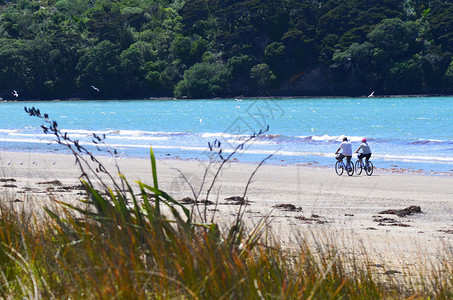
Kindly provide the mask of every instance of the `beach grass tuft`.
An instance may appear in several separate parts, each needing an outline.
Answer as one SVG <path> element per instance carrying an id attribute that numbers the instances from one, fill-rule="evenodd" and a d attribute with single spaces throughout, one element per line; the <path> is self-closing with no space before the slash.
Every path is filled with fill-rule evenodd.
<path id="1" fill-rule="evenodd" d="M 248 248 L 232 247 L 225 233 L 212 230 L 197 230 L 189 231 L 170 222 L 162 216 L 160 221 L 145 221 L 140 225 L 135 222 L 125 223 L 123 217 L 102 219 L 97 215 L 76 216 L 72 210 L 65 207 L 55 216 L 41 220 L 33 219 L 32 215 L 17 212 L 2 201 L 0 207 L 2 217 L 0 223 L 0 256 L 1 260 L 0 283 L 0 296 L 5 299 L 28 298 L 38 299 L 42 298 L 139 299 L 388 299 L 448 299 L 452 297 L 452 281 L 451 254 L 445 254 L 444 263 L 437 266 L 432 273 L 423 275 L 424 280 L 411 280 L 409 274 L 401 274 L 399 280 L 393 279 L 391 274 L 385 276 L 375 273 L 366 261 L 343 256 L 332 241 L 321 241 L 314 247 L 302 239 L 290 249 L 284 248 L 273 235 L 265 230 L 253 246 Z"/>

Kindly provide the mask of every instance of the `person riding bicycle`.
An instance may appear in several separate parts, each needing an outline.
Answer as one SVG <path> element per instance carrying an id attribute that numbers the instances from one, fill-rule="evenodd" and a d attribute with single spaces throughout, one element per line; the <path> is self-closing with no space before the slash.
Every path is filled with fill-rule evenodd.
<path id="1" fill-rule="evenodd" d="M 335 153 L 336 154 L 338 154 L 336 157 L 337 160 L 342 160 L 345 156 L 347 160 L 347 164 L 346 164 L 348 167 L 352 157 L 352 146 L 350 142 L 348 140 L 346 136 L 345 138 L 344 136 L 343 141 L 340 145 L 340 146 Z M 341 150 L 341 153 L 339 154 L 338 155 L 339 151 Z"/>
<path id="2" fill-rule="evenodd" d="M 361 149 L 361 152 L 362 153 L 358 154 L 358 158 L 362 164 L 362 160 L 365 156 L 366 161 L 365 165 L 365 169 L 369 167 L 369 160 L 372 154 L 366 138 L 364 138 L 362 139 L 362 143 L 359 147 L 355 152 L 356 153 L 358 153 Z"/>

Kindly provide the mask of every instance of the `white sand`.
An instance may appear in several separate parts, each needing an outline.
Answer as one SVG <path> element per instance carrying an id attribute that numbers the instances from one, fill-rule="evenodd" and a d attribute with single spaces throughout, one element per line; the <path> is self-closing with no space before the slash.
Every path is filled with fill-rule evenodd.
<path id="1" fill-rule="evenodd" d="M 365 252 L 379 265 L 390 261 L 392 267 L 401 270 L 414 264 L 418 265 L 424 261 L 433 262 L 441 251 L 450 251 L 453 240 L 453 178 L 446 176 L 430 176 L 384 173 L 377 169 L 372 176 L 337 176 L 333 169 L 314 168 L 298 166 L 273 166 L 263 165 L 255 175 L 246 196 L 250 204 L 246 208 L 245 218 L 254 223 L 266 216 L 271 216 L 270 221 L 275 236 L 290 247 L 301 237 L 332 238 L 341 244 L 343 252 L 358 257 Z M 19 153 L 2 152 L 0 156 L 1 178 L 17 180 L 0 183 L 0 189 L 8 200 L 16 200 L 13 205 L 17 207 L 38 208 L 49 201 L 49 192 L 57 198 L 72 201 L 82 197 L 80 190 L 70 191 L 58 191 L 59 186 L 37 183 L 58 180 L 65 186 L 78 185 L 79 171 L 72 156 L 55 154 Z M 234 163 L 226 165 L 211 193 L 209 200 L 217 202 L 216 221 L 227 225 L 236 216 L 239 206 L 227 201 L 226 197 L 243 195 L 246 184 L 256 165 Z M 159 187 L 178 199 L 189 196 L 195 198 L 177 169 L 181 171 L 196 189 L 200 187 L 207 163 L 190 161 L 160 160 L 158 166 Z M 140 180 L 152 186 L 152 179 L 149 159 L 119 159 L 119 165 L 129 181 Z M 410 206 L 421 206 L 422 213 L 403 217 L 378 213 L 390 209 L 403 209 Z M 292 204 L 299 209 L 290 212 L 273 207 L 279 204 Z M 212 181 L 211 171 L 205 184 L 200 199 L 206 199 L 206 189 Z M 395 222 L 383 227 L 378 218 L 393 218 Z M 113 160 L 105 158 L 104 162 L 114 174 Z M 215 209 L 213 205 L 207 207 L 209 217 Z M 1 187 L 6 184 L 17 187 Z M 408 227 L 396 226 L 405 223 Z"/>

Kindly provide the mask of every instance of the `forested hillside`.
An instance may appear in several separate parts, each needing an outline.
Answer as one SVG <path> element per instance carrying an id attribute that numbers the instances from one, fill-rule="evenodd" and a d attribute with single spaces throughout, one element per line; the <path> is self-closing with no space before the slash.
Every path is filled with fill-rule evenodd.
<path id="1" fill-rule="evenodd" d="M 19 99 L 183 97 L 198 98 L 249 96 L 363 95 L 375 90 L 377 95 L 390 94 L 447 94 L 453 92 L 453 0 L 438 1 L 406 0 L 135 0 L 45 0 L 41 1 L 21 0 L 0 1 L 0 97 L 7 99 L 15 98 L 11 92 L 16 89 Z"/>

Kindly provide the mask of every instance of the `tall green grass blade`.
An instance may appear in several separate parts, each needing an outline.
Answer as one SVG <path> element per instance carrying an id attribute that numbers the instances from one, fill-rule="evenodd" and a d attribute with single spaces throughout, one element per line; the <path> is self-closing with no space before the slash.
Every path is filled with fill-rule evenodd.
<path id="1" fill-rule="evenodd" d="M 139 181 L 136 181 L 139 185 L 141 189 L 147 189 L 152 192 L 158 197 L 161 198 L 168 207 L 172 208 L 172 204 L 180 207 L 184 213 L 186 217 L 188 222 L 190 222 L 191 221 L 190 210 L 188 209 L 178 201 L 174 199 L 164 191 L 158 189 L 145 184 Z"/>
<path id="2" fill-rule="evenodd" d="M 102 197 L 95 188 L 91 186 L 86 182 L 82 180 L 82 182 L 93 204 L 101 215 L 105 214 L 107 211 L 111 211 L 111 204 Z"/>
<path id="3" fill-rule="evenodd" d="M 152 172 L 153 182 L 155 188 L 158 189 L 158 183 L 157 170 L 157 166 L 155 156 L 152 147 L 150 147 L 150 151 L 151 167 Z M 160 216 L 159 198 L 157 194 L 155 194 L 155 213 Z"/>
<path id="4" fill-rule="evenodd" d="M 128 215 L 127 207 L 125 202 L 123 199 L 123 198 L 119 192 L 117 197 L 114 193 L 109 187 L 108 189 L 110 197 L 114 204 L 114 208 L 117 215 L 121 216 L 121 221 L 124 223 L 129 220 Z"/>
<path id="5" fill-rule="evenodd" d="M 153 180 L 154 187 L 157 189 L 158 187 L 157 168 L 157 166 L 155 156 L 152 147 L 150 147 L 150 151 L 151 165 Z"/>
<path id="6" fill-rule="evenodd" d="M 44 211 L 61 227 L 59 228 L 62 228 L 64 232 L 68 233 L 67 234 L 71 232 L 70 228 L 69 227 L 66 223 L 67 221 L 61 219 L 61 217 L 57 214 L 48 208 L 47 207 L 43 207 Z"/>
<path id="7" fill-rule="evenodd" d="M 127 186 L 130 194 L 131 195 L 134 206 L 134 211 L 135 215 L 138 220 L 139 225 L 144 228 L 145 223 L 141 209 L 138 204 L 137 200 L 135 196 L 132 188 L 129 183 L 126 179 L 124 175 L 120 174 L 120 177 L 123 179 Z M 124 199 L 123 198 L 121 202 L 125 205 L 126 200 Z M 128 214 L 128 210 L 126 208 L 126 214 Z"/>
<path id="8" fill-rule="evenodd" d="M 154 213 L 153 208 L 150 203 L 146 192 L 144 188 L 140 185 L 139 185 L 143 201 L 144 208 L 149 221 L 152 222 L 154 219 Z"/>
<path id="9" fill-rule="evenodd" d="M 63 203 L 62 201 L 61 205 L 69 208 L 77 212 L 86 217 L 91 218 L 95 220 L 100 221 L 110 219 L 105 213 L 103 214 L 98 213 L 75 206 L 68 203 Z"/>
<path id="10" fill-rule="evenodd" d="M 34 272 L 34 270 L 28 259 L 27 259 L 20 253 L 15 249 L 7 245 L 3 244 L 1 245 L 10 250 L 10 252 L 5 251 L 4 253 L 13 261 L 14 261 L 23 272 L 30 280 L 32 284 L 31 288 L 28 287 L 27 284 L 18 278 L 19 284 L 22 289 L 29 299 L 40 299 L 41 297 L 39 290 L 38 281 Z"/>
<path id="11" fill-rule="evenodd" d="M 266 219 L 262 219 L 257 223 L 259 224 L 255 225 L 251 233 L 247 235 L 247 237 L 243 243 L 243 248 L 240 253 L 241 257 L 245 257 L 245 255 L 249 252 L 258 244 L 260 239 L 263 234 L 266 227 Z"/>

